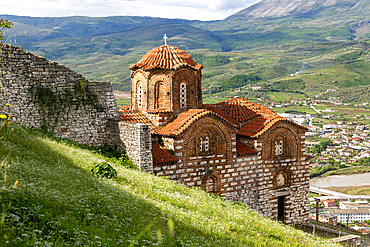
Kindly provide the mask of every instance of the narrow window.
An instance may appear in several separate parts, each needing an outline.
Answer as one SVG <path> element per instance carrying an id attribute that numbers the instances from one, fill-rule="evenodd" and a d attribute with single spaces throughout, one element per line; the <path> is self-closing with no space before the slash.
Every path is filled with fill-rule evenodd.
<path id="1" fill-rule="evenodd" d="M 155 109 L 158 109 L 162 107 L 163 105 L 163 85 L 161 81 L 160 81 L 155 84 L 155 90 L 154 94 L 155 100 L 154 98 L 155 102 Z"/>
<path id="2" fill-rule="evenodd" d="M 141 108 L 142 106 L 142 86 L 143 85 L 139 84 L 138 89 L 137 102 L 138 108 Z"/>
<path id="3" fill-rule="evenodd" d="M 281 141 L 275 141 L 275 155 L 282 155 L 283 153 L 283 140 L 279 140 Z"/>
<path id="4" fill-rule="evenodd" d="M 180 84 L 180 108 L 182 109 L 186 108 L 186 85 L 184 82 Z"/>
<path id="5" fill-rule="evenodd" d="M 203 152 L 209 151 L 209 137 L 207 136 L 208 137 L 200 138 L 200 151 Z"/>

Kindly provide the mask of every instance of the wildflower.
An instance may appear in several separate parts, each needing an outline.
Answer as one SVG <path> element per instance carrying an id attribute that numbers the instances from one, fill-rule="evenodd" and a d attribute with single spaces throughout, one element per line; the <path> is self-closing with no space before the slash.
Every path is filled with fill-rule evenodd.
<path id="1" fill-rule="evenodd" d="M 18 187 L 19 183 L 19 180 L 17 179 L 14 184 L 14 187 Z"/>
<path id="2" fill-rule="evenodd" d="M 4 104 L 9 107 L 10 107 L 12 106 L 8 103 Z"/>
<path id="3" fill-rule="evenodd" d="M 2 115 L 1 113 L 0 118 L 4 119 L 8 117 L 7 116 L 3 114 Z"/>

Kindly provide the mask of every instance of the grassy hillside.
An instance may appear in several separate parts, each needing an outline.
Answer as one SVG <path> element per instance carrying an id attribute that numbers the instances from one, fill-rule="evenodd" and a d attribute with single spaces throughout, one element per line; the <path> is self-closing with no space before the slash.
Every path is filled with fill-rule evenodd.
<path id="1" fill-rule="evenodd" d="M 103 161 L 107 158 L 62 140 L 52 139 L 37 131 L 14 125 L 14 130 L 4 136 L 0 143 L 0 159 L 3 160 L 9 153 L 13 161 L 11 167 L 7 169 L 6 180 L 8 189 L 0 192 L 3 218 L 0 228 L 0 246 L 7 246 L 153 246 L 317 246 L 330 245 L 329 242 L 321 240 L 294 229 L 266 219 L 242 205 L 229 203 L 195 188 L 191 189 L 171 181 L 134 170 L 127 169 L 115 163 L 111 164 L 118 171 L 118 177 L 112 180 L 93 177 L 87 170 L 92 163 Z M 15 188 L 9 188 L 18 178 L 19 186 Z M 4 167 L 2 167 L 1 179 L 4 183 Z"/>

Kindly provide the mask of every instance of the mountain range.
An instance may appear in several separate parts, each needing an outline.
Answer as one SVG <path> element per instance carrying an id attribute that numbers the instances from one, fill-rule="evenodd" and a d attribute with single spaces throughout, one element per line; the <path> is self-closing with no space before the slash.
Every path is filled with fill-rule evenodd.
<path id="1" fill-rule="evenodd" d="M 368 62 L 367 45 L 353 47 L 360 43 L 365 44 L 370 37 L 370 0 L 263 0 L 221 21 L 195 21 L 189 20 L 126 16 L 102 17 L 30 17 L 5 15 L 0 18 L 9 19 L 15 24 L 15 28 L 5 31 L 6 41 L 20 46 L 27 50 L 64 64 L 84 74 L 88 79 L 113 81 L 115 89 L 129 90 L 129 76 L 128 65 L 138 60 L 147 51 L 164 43 L 162 37 L 166 33 L 169 38 L 168 43 L 181 48 L 198 57 L 199 62 L 205 62 L 204 85 L 213 85 L 220 90 L 224 82 L 230 80 L 235 76 L 256 73 L 261 75 L 261 81 L 268 84 L 276 80 L 281 80 L 300 69 L 304 62 L 310 70 L 320 70 L 334 66 L 340 66 L 337 57 L 359 48 L 363 51 L 354 59 Z M 275 51 L 282 67 L 275 76 L 265 76 L 268 70 L 277 65 L 272 55 Z M 360 70 L 361 80 L 360 86 L 367 86 L 367 74 Z M 264 58 L 268 59 L 264 62 L 258 62 Z M 354 62 L 350 59 L 344 62 Z"/>

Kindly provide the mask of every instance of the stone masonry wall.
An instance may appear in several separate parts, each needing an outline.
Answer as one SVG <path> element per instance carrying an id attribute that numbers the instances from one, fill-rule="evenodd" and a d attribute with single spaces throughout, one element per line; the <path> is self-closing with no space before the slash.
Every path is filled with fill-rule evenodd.
<path id="1" fill-rule="evenodd" d="M 121 142 L 117 145 L 119 149 L 124 150 L 134 163 L 138 166 L 140 170 L 148 172 L 153 172 L 153 161 L 151 149 L 152 149 L 151 132 L 150 125 L 143 124 L 139 123 L 127 122 L 119 122 L 119 134 Z M 117 133 L 112 133 L 113 135 L 117 135 Z"/>
<path id="2" fill-rule="evenodd" d="M 114 119 L 118 119 L 118 112 L 112 88 L 109 82 L 92 82 L 87 80 L 81 75 L 63 66 L 39 56 L 26 52 L 20 47 L 4 45 L 0 57 L 0 88 L 1 92 L 0 97 L 0 103 L 4 104 L 8 102 L 11 106 L 6 114 L 12 114 L 12 120 L 22 125 L 37 128 L 41 128 L 53 132 L 56 136 L 77 141 L 79 143 L 97 146 L 102 145 L 107 142 L 107 121 Z"/>

